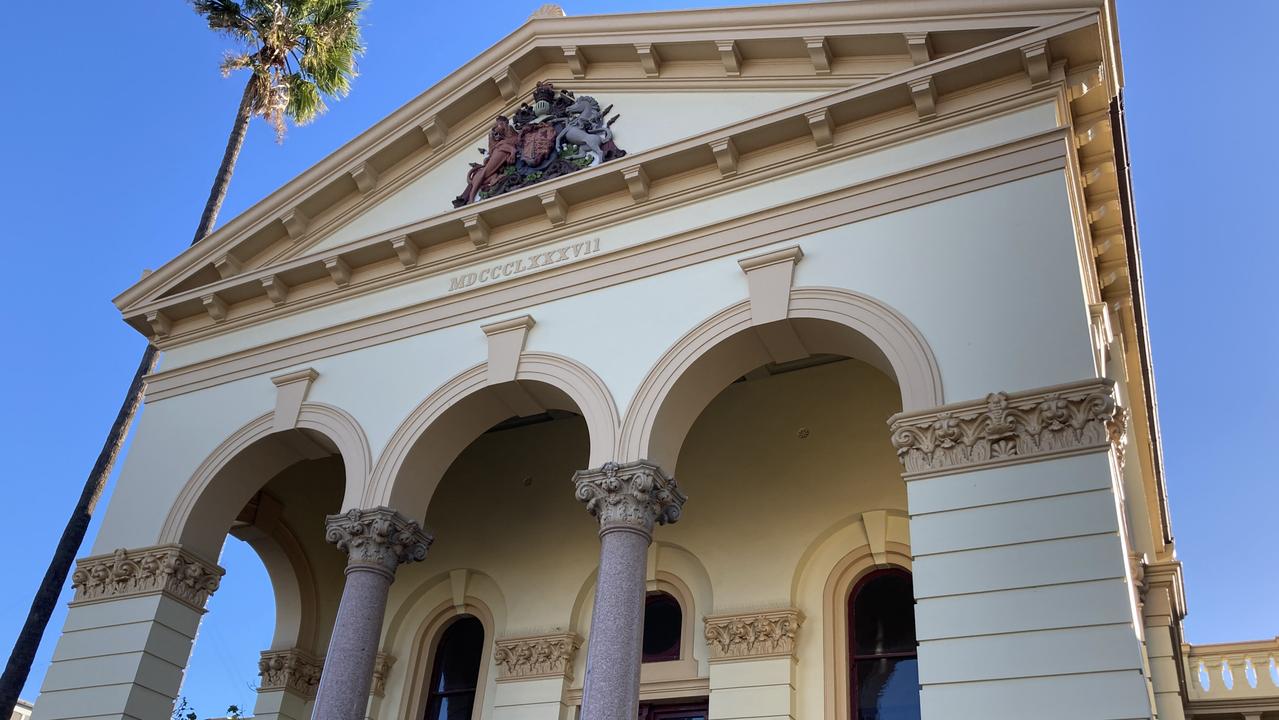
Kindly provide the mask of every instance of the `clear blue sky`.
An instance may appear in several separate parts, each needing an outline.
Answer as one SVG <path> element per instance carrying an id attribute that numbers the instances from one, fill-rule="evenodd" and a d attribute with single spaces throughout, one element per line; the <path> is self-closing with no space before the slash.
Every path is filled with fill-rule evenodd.
<path id="1" fill-rule="evenodd" d="M 222 80 L 216 67 L 226 42 L 210 33 L 184 2 L 172 0 L 112 13 L 86 3 L 18 3 L 6 11 L 11 68 L 0 105 L 4 174 L 0 184 L 0 242 L 13 275 L 0 285 L 6 341 L 0 362 L 5 408 L 0 435 L 0 502 L 9 509 L 0 610 L 0 651 L 6 654 L 143 346 L 143 339 L 123 324 L 109 299 L 186 246 L 198 219 L 244 80 Z M 1273 225 L 1276 97 L 1257 70 L 1274 66 L 1265 29 L 1279 24 L 1279 2 L 1120 1 L 1130 140 L 1172 513 L 1189 596 L 1188 638 L 1194 642 L 1258 639 L 1279 634 L 1279 571 L 1274 532 L 1279 493 L 1274 460 L 1277 394 L 1273 284 L 1279 241 Z M 376 0 L 366 18 L 367 53 L 352 95 L 310 127 L 291 130 L 285 145 L 274 145 L 269 127 L 254 121 L 221 218 L 223 223 L 520 25 L 540 2 L 449 3 L 414 0 Z M 218 714 L 232 701 L 252 708 L 257 651 L 268 646 L 273 621 L 259 599 L 269 583 L 248 547 L 231 540 L 222 559 L 229 573 L 201 631 L 184 690 L 203 716 Z M 691 1 L 567 2 L 569 14 L 716 5 Z M 66 592 L 23 696 L 35 699 L 65 614 Z"/>

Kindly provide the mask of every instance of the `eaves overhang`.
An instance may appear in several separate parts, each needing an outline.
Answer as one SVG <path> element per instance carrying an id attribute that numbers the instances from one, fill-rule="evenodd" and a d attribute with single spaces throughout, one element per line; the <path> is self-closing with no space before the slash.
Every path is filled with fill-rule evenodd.
<path id="1" fill-rule="evenodd" d="M 208 315 L 206 325 L 228 329 L 290 311 L 290 288 L 327 279 L 334 285 L 325 296 L 331 301 L 369 281 L 359 271 L 399 257 L 404 266 L 393 268 L 406 278 L 419 276 L 426 263 L 417 262 L 424 250 L 445 246 L 466 248 L 443 263 L 480 259 L 477 253 L 513 240 L 510 228 L 536 233 L 540 226 L 530 220 L 547 217 L 547 196 L 555 199 L 563 217 L 571 214 L 573 206 L 587 207 L 608 196 L 628 195 L 636 206 L 648 202 L 649 188 L 706 167 L 717 168 L 719 177 L 710 182 L 728 183 L 736 177 L 738 160 L 777 146 L 811 141 L 813 153 L 830 148 L 836 130 L 884 113 L 914 106 L 922 122 L 931 118 L 935 96 L 1011 76 L 1027 68 L 1027 52 L 1038 58 L 1052 40 L 1064 57 L 1072 46 L 1090 45 L 1098 14 L 1089 11 L 1050 26 L 1023 32 L 806 102 L 528 188 L 448 212 L 342 245 L 213 281 L 196 288 L 137 302 L 124 308 L 125 320 L 162 346 L 189 333 L 190 322 L 182 329 L 179 322 Z M 231 306 L 261 297 L 248 313 L 228 312 Z M 642 189 L 634 182 L 636 173 L 644 178 Z"/>
<path id="2" fill-rule="evenodd" d="M 530 85 L 549 64 L 559 66 L 563 75 L 580 80 L 592 80 L 591 61 L 598 59 L 616 71 L 616 60 L 633 58 L 635 81 L 665 82 L 652 56 L 706 55 L 724 57 L 720 82 L 751 82 L 750 72 L 731 73 L 732 58 L 749 60 L 751 48 L 775 48 L 777 38 L 796 41 L 799 53 L 813 54 L 816 73 L 822 73 L 816 46 L 830 52 L 824 39 L 880 37 L 1050 27 L 1105 6 L 1101 0 L 1067 2 L 1047 0 L 929 0 L 904 4 L 887 0 L 855 1 L 579 17 L 534 17 L 449 76 L 128 289 L 113 300 L 127 317 L 161 297 L 199 286 L 209 286 L 240 271 L 234 253 L 253 255 L 263 246 L 279 241 L 292 214 L 309 204 L 323 206 L 360 193 L 361 178 L 395 168 L 406 156 L 452 149 L 459 137 L 450 137 L 450 127 L 479 127 L 494 114 L 494 104 L 515 104 L 521 84 Z M 148 326 L 132 323 L 145 333 Z"/>

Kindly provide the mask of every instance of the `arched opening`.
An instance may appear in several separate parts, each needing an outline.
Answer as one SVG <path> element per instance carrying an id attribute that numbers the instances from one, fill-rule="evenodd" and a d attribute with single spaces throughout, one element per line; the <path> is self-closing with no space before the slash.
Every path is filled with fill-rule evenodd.
<path id="1" fill-rule="evenodd" d="M 444 629 L 437 643 L 426 688 L 426 707 L 423 720 L 467 720 L 473 716 L 485 639 L 484 626 L 477 617 L 462 614 Z"/>
<path id="2" fill-rule="evenodd" d="M 418 588 L 446 587 L 453 600 L 449 611 L 462 612 L 476 582 L 495 585 L 495 594 L 511 601 L 503 610 L 495 607 L 491 633 L 485 642 L 485 668 L 490 666 L 494 642 L 569 631 L 577 589 L 598 563 L 597 527 L 573 495 L 572 476 L 588 466 L 598 449 L 615 444 L 616 414 L 603 391 L 582 380 L 588 372 L 569 373 L 563 363 L 530 378 L 537 365 L 523 358 L 517 381 L 488 386 L 484 366 L 465 372 L 432 395 L 407 419 L 392 439 L 376 472 L 374 504 L 386 504 L 409 516 L 420 518 L 436 539 L 426 560 L 399 568 L 395 586 L 411 588 L 403 602 L 412 602 Z M 434 682 L 425 662 L 406 663 L 402 681 L 387 683 L 387 707 L 398 707 L 404 716 L 431 717 L 428 697 Z M 480 671 L 470 716 L 473 720 L 491 713 L 497 692 L 497 672 Z M 405 610 L 394 597 L 387 616 L 397 619 Z M 383 640 L 384 651 L 397 646 L 403 639 L 387 635 Z M 544 664 L 533 670 L 523 666 L 503 672 L 549 672 Z"/>
<path id="3" fill-rule="evenodd" d="M 325 516 L 340 511 L 350 485 L 348 471 L 353 465 L 361 474 L 367 466 L 367 452 L 352 422 L 334 436 L 318 428 L 330 422 L 343 423 L 350 419 L 330 409 L 313 406 L 304 408 L 299 428 L 275 432 L 270 414 L 248 425 L 218 448 L 184 487 L 165 524 L 162 537 L 203 558 L 218 558 L 226 571 L 222 592 L 215 593 L 203 617 L 181 693 L 200 714 L 222 713 L 233 703 L 241 712 L 269 716 L 285 711 L 303 712 L 313 698 L 314 685 L 273 683 L 263 666 L 272 657 L 281 667 L 297 658 L 318 670 L 325 652 L 342 587 L 345 558 L 324 539 Z"/>
<path id="4" fill-rule="evenodd" d="M 939 376 L 921 339 L 903 322 L 859 325 L 852 309 L 843 315 L 818 305 L 839 293 L 816 292 L 807 300 L 796 290 L 787 324 L 802 352 L 799 357 L 776 358 L 750 321 L 748 304 L 707 321 L 673 347 L 644 381 L 626 420 L 622 442 L 627 451 L 656 461 L 673 474 L 690 498 L 681 522 L 662 529 L 662 538 L 687 550 L 715 567 L 715 604 L 746 615 L 790 606 L 812 622 L 812 631 L 802 625 L 791 653 L 811 681 L 822 682 L 823 668 L 836 666 L 825 651 L 821 633 L 829 632 L 820 592 L 800 596 L 793 581 L 807 554 L 830 528 L 848 527 L 855 519 L 865 519 L 834 557 L 866 545 L 873 565 L 887 562 L 887 553 L 909 547 L 885 547 L 885 537 L 899 538 L 896 522 L 907 515 L 906 489 L 886 421 L 909 402 L 920 404 L 941 399 Z M 775 654 L 779 649 L 759 650 L 746 637 L 744 654 Z M 848 703 L 844 703 L 833 717 L 845 716 Z M 900 330 L 895 339 L 886 339 L 891 328 Z M 796 698 L 781 698 L 795 710 Z"/>
<path id="5" fill-rule="evenodd" d="M 849 687 L 852 700 L 850 720 L 918 720 L 920 716 L 920 699 L 912 581 L 909 573 L 896 567 L 870 572 L 854 586 L 847 603 Z"/>

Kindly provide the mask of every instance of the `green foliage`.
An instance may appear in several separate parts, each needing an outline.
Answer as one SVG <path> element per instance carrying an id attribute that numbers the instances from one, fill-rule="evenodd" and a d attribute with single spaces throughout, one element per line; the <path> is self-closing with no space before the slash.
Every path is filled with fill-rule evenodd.
<path id="1" fill-rule="evenodd" d="M 351 80 L 357 75 L 356 58 L 364 53 L 358 21 L 367 4 L 361 0 L 190 0 L 195 11 L 202 15 L 211 29 L 224 34 L 234 41 L 238 48 L 228 52 L 221 65 L 224 76 L 242 68 L 251 72 L 251 112 L 264 118 L 276 128 L 277 139 L 282 139 L 288 119 L 299 125 L 308 123 L 326 109 L 325 98 L 341 98 L 349 92 Z"/>
<path id="2" fill-rule="evenodd" d="M 194 711 L 189 702 L 185 697 L 180 697 L 172 713 L 172 720 L 198 720 L 197 713 Z"/>

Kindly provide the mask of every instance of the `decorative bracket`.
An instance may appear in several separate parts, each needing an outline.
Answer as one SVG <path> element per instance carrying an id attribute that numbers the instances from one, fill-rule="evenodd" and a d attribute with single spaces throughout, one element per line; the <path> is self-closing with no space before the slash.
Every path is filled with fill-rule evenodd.
<path id="1" fill-rule="evenodd" d="M 738 153 L 732 138 L 728 137 L 714 140 L 710 142 L 710 147 L 722 176 L 727 177 L 734 175 L 738 168 Z"/>
<path id="2" fill-rule="evenodd" d="M 656 78 L 660 76 L 661 58 L 655 46 L 651 43 L 636 43 L 635 47 L 642 68 L 647 78 Z"/>
<path id="3" fill-rule="evenodd" d="M 584 79 L 586 75 L 588 62 L 578 46 L 573 45 L 562 46 L 562 51 L 566 62 L 572 74 L 575 79 Z"/>
<path id="4" fill-rule="evenodd" d="M 480 215 L 476 214 L 462 218 L 463 225 L 475 248 L 482 248 L 487 246 L 489 242 L 489 226 Z"/>
<path id="5" fill-rule="evenodd" d="M 931 76 L 909 81 L 908 86 L 917 111 L 918 116 L 922 119 L 930 118 L 936 115 L 936 91 Z"/>
<path id="6" fill-rule="evenodd" d="M 405 269 L 409 269 L 417 265 L 420 250 L 414 241 L 406 235 L 393 238 L 389 241 L 392 248 Z"/>
<path id="7" fill-rule="evenodd" d="M 285 283 L 276 275 L 271 275 L 260 279 L 260 282 L 264 290 L 273 304 L 277 306 L 283 305 L 286 301 L 290 287 Z"/>
<path id="8" fill-rule="evenodd" d="M 803 39 L 816 75 L 831 75 L 832 55 L 828 40 L 823 36 L 804 37 Z"/>
<path id="9" fill-rule="evenodd" d="M 834 134 L 834 124 L 832 115 L 829 108 L 821 108 L 804 114 L 818 149 L 825 149 L 833 146 Z"/>
<path id="10" fill-rule="evenodd" d="M 365 161 L 349 172 L 356 185 L 361 194 L 368 194 L 376 188 L 378 181 L 378 174 L 376 170 L 369 162 Z"/>
<path id="11" fill-rule="evenodd" d="M 914 65 L 921 65 L 931 61 L 933 53 L 931 39 L 928 32 L 907 32 L 904 36 L 910 56 Z"/>
<path id="12" fill-rule="evenodd" d="M 635 165 L 623 168 L 621 172 L 626 183 L 631 196 L 636 202 L 641 202 L 649 198 L 649 179 L 642 165 Z"/>
<path id="13" fill-rule="evenodd" d="M 730 40 L 724 40 L 722 41 L 716 41 L 716 46 L 722 62 L 726 75 L 733 77 L 741 76 L 742 55 L 739 47 L 736 41 Z"/>

